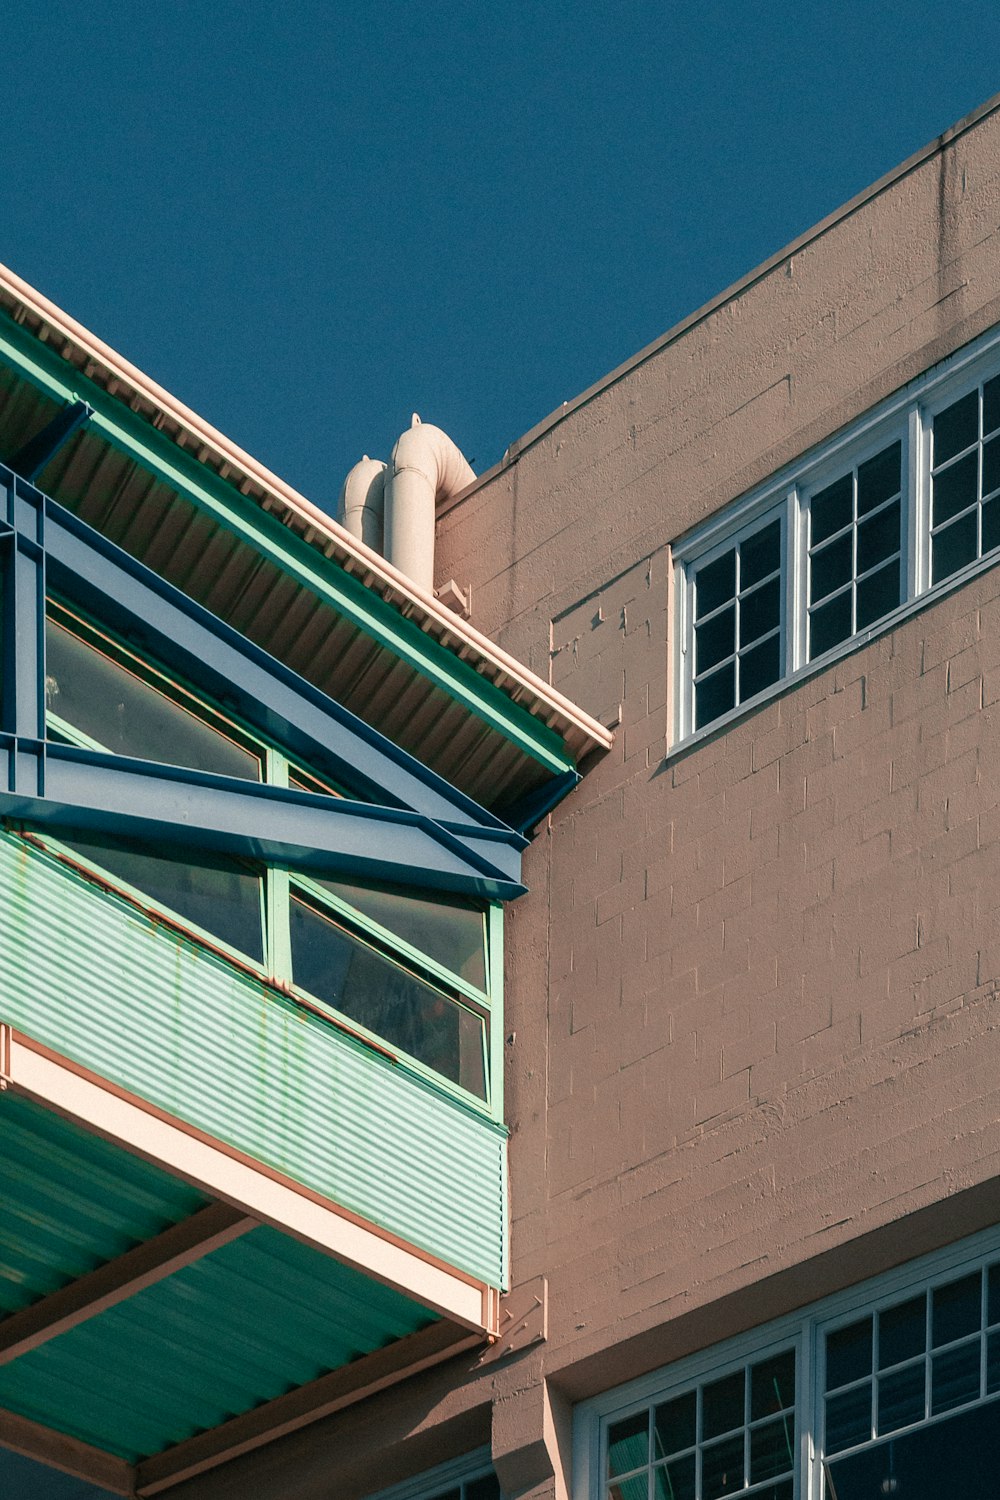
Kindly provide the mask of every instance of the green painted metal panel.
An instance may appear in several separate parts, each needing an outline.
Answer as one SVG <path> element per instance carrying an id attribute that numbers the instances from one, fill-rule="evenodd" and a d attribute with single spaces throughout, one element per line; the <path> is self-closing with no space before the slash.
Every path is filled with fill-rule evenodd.
<path id="1" fill-rule="evenodd" d="M 0 1097 L 0 1314 L 13 1312 L 126 1251 L 205 1206 L 207 1200 L 199 1192 L 150 1165 L 9 1091 Z"/>
<path id="2" fill-rule="evenodd" d="M 209 514 L 327 602 L 371 638 L 388 648 L 555 775 L 575 767 L 558 734 L 539 722 L 464 661 L 440 645 L 371 590 L 298 537 L 274 517 L 241 498 L 235 490 L 195 460 L 20 327 L 6 314 L 0 314 L 0 353 L 44 393 L 65 402 L 82 396 L 95 410 L 89 427 Z"/>
<path id="3" fill-rule="evenodd" d="M 7 833 L 0 837 L 0 1018 L 100 1074 L 311 1187 L 394 1233 L 492 1285 L 502 1285 L 506 1260 L 504 1203 L 506 1131 L 303 1009 Z"/>
<path id="4" fill-rule="evenodd" d="M 409 1299 L 264 1226 L 0 1369 L 0 1405 L 135 1461 L 234 1416 L 433 1322 L 435 1318 Z"/>

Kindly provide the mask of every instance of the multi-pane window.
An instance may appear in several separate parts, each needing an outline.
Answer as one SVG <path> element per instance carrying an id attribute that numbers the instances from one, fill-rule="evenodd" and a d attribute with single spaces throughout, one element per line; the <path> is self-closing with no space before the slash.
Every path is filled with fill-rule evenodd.
<path id="1" fill-rule="evenodd" d="M 795 1422 L 795 1350 L 786 1349 L 697 1384 L 609 1426 L 606 1455 L 606 1500 L 720 1500 L 732 1496 L 752 1496 L 759 1500 L 792 1500 L 796 1455 Z"/>
<path id="2" fill-rule="evenodd" d="M 993 1262 L 894 1301 L 826 1333 L 823 1413 L 825 1500 L 851 1500 L 855 1496 L 892 1493 L 976 1496 L 979 1471 L 995 1476 L 994 1446 L 1000 1415 L 1000 1264 Z M 884 1488 L 894 1477 L 896 1489 Z"/>
<path id="3" fill-rule="evenodd" d="M 783 669 L 781 630 L 781 523 L 776 520 L 740 540 L 694 571 L 695 726 L 700 728 L 738 704 L 749 700 L 778 679 Z"/>
<path id="4" fill-rule="evenodd" d="M 808 506 L 809 556 L 808 654 L 811 660 L 882 618 L 902 602 L 901 483 L 902 444 L 898 440 L 811 495 Z"/>
<path id="5" fill-rule="evenodd" d="M 992 378 L 933 415 L 931 439 L 931 490 L 932 582 L 939 582 L 1000 545 L 1000 377 Z"/>
<path id="6" fill-rule="evenodd" d="M 923 1265 L 899 1269 L 713 1351 L 707 1350 L 621 1391 L 600 1395 L 578 1411 L 577 1452 L 583 1466 L 580 1494 L 588 1500 L 725 1500 L 731 1496 L 766 1496 L 768 1500 L 942 1500 L 997 1500 L 996 1438 L 1000 1428 L 1000 1229 L 927 1258 Z"/>
<path id="7" fill-rule="evenodd" d="M 772 691 L 776 685 L 863 638 L 966 570 L 1000 558 L 1000 373 L 1000 335 L 995 331 L 977 347 L 952 358 L 825 445 L 675 544 L 677 624 L 675 741 L 682 742 Z"/>
<path id="8" fill-rule="evenodd" d="M 127 896 L 169 915 L 195 936 L 313 1000 L 336 1017 L 482 1101 L 490 1101 L 491 944 L 496 942 L 496 916 L 485 906 L 444 895 L 432 899 L 418 893 L 318 874 L 307 876 L 232 857 L 181 852 L 102 834 L 64 835 L 46 841 L 59 856 L 110 879 Z M 201 697 L 60 604 L 50 602 L 46 627 L 47 735 L 80 748 L 335 796 L 340 791 L 220 713 Z"/>

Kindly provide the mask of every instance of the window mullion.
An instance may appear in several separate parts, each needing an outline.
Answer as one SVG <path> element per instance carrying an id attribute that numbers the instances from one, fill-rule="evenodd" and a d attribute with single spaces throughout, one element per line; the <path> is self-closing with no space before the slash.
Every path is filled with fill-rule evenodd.
<path id="1" fill-rule="evenodd" d="M 906 503 L 904 507 L 904 525 L 906 529 L 907 580 L 906 595 L 908 599 L 917 597 L 930 586 L 930 537 L 931 515 L 930 490 L 930 426 L 923 408 L 918 404 L 911 408 L 907 422 Z"/>
<path id="2" fill-rule="evenodd" d="M 796 484 L 789 490 L 786 501 L 786 577 L 785 600 L 786 622 L 786 671 L 789 676 L 806 662 L 807 656 L 807 609 L 806 586 L 808 559 L 807 517 L 800 489 Z"/>

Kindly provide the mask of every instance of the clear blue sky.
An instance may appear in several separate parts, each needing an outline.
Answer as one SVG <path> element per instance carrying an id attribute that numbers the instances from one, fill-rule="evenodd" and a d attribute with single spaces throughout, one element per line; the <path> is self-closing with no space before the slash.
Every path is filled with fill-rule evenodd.
<path id="1" fill-rule="evenodd" d="M 743 4 L 720 0 L 558 4 L 297 0 L 171 0 L 157 5 L 105 0 L 6 0 L 0 258 L 320 504 L 334 502 L 344 471 L 365 451 L 384 458 L 413 409 L 447 429 L 480 470 L 497 460 L 508 442 L 1000 89 L 1000 6 L 978 0 Z"/>

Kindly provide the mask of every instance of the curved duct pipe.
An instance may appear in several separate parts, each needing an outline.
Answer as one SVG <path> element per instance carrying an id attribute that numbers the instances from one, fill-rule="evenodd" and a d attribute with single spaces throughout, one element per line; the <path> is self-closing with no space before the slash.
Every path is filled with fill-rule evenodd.
<path id="1" fill-rule="evenodd" d="M 475 473 L 453 441 L 438 427 L 420 422 L 419 416 L 413 414 L 410 428 L 401 434 L 393 449 L 385 485 L 385 512 L 384 517 L 385 555 L 392 564 L 429 593 L 433 593 L 434 545 L 436 502 L 458 493 L 475 479 Z"/>
<path id="2" fill-rule="evenodd" d="M 365 456 L 355 464 L 346 476 L 338 501 L 336 519 L 351 535 L 379 553 L 383 553 L 384 523 L 384 493 L 387 465 L 383 462 Z"/>

